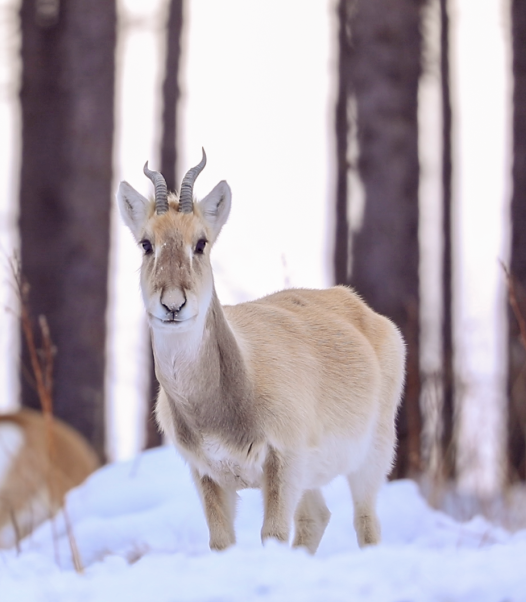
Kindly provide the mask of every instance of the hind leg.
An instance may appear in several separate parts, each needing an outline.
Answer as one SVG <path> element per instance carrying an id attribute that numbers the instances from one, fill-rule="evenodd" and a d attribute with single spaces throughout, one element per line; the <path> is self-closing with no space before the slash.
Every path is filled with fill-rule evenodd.
<path id="1" fill-rule="evenodd" d="M 381 530 L 379 521 L 376 512 L 376 501 L 377 495 L 383 481 L 383 477 L 380 481 L 371 479 L 371 475 L 367 474 L 365 470 L 360 470 L 351 474 L 347 478 L 351 489 L 354 508 L 354 524 L 359 546 L 362 547 L 379 543 L 381 539 Z"/>
<path id="2" fill-rule="evenodd" d="M 392 437 L 385 437 L 377 442 L 367 460 L 359 469 L 347 476 L 352 495 L 354 508 L 354 524 L 358 541 L 360 547 L 379 543 L 381 538 L 381 529 L 376 510 L 376 505 L 378 493 L 391 469 L 394 447 L 391 443 L 394 438 L 394 428 L 392 428 Z M 386 431 L 391 435 L 391 430 Z"/>
<path id="3" fill-rule="evenodd" d="M 330 519 L 331 514 L 326 505 L 319 489 L 305 491 L 299 503 L 295 513 L 295 537 L 293 543 L 293 547 L 305 547 L 312 555 L 316 552 L 327 525 Z"/>
<path id="4" fill-rule="evenodd" d="M 395 429 L 394 413 L 385 411 L 383 418 L 379 423 L 366 459 L 358 469 L 347 476 L 352 495 L 354 508 L 354 524 L 358 541 L 360 547 L 377 544 L 381 539 L 381 529 L 376 510 L 376 505 L 378 493 L 391 470 L 394 455 L 396 438 Z"/>

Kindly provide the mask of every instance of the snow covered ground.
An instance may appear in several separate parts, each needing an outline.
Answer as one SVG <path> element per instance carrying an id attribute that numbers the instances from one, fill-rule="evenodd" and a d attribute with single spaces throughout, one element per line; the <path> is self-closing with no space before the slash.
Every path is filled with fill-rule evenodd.
<path id="1" fill-rule="evenodd" d="M 402 602 L 417 601 L 526 602 L 526 530 L 511 534 L 479 517 L 462 524 L 426 505 L 413 482 L 406 480 L 387 484 L 381 492 L 378 509 L 383 528 L 383 544 L 361 551 L 355 542 L 350 496 L 344 481 L 339 479 L 324 490 L 332 517 L 316 557 L 272 543 L 262 548 L 259 537 L 262 519 L 261 497 L 259 491 L 242 491 L 238 509 L 237 531 L 239 544 L 224 553 L 212 553 L 208 548 L 207 526 L 187 469 L 172 447 L 148 451 L 131 461 L 105 466 L 68 497 L 68 512 L 84 569 L 82 575 L 74 571 L 63 518 L 55 519 L 55 545 L 49 522 L 21 544 L 21 550 L 0 551 L 0 602 L 116 602 L 251 601 L 316 602 L 347 601 Z"/>

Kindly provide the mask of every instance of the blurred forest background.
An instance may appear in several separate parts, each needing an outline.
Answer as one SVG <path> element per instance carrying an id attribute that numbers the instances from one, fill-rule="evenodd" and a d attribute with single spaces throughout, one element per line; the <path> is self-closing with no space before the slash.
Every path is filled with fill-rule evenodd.
<path id="1" fill-rule="evenodd" d="M 9 266 L 10 257 L 19 256 L 23 275 L 30 286 L 29 305 L 33 319 L 45 314 L 55 348 L 53 388 L 54 413 L 84 433 L 104 459 L 116 459 L 160 443 L 151 415 L 155 385 L 136 272 L 140 260 L 114 214 L 114 192 L 123 177 L 148 192 L 141 170 L 145 160 L 163 173 L 171 190 L 205 147 L 210 161 L 202 180 L 203 193 L 219 179 L 227 178 L 235 190 L 233 222 L 218 244 L 215 267 L 222 302 L 237 302 L 287 286 L 322 286 L 340 282 L 354 286 L 373 308 L 395 320 L 408 345 L 407 381 L 398 423 L 399 445 L 393 477 L 420 476 L 456 481 L 467 490 L 488 496 L 526 476 L 526 3 L 517 0 L 336 0 L 267 2 L 155 0 L 150 3 L 128 0 L 2 0 L 1 121 L 4 134 L 1 219 L 2 287 L 0 402 L 4 408 L 40 405 L 17 318 L 20 310 Z"/>

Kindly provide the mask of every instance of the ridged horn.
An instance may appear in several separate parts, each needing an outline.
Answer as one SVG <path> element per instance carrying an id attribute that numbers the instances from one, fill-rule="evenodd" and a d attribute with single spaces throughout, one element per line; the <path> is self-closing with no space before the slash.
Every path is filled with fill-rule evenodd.
<path id="1" fill-rule="evenodd" d="M 203 147 L 202 149 L 202 158 L 199 164 L 189 170 L 184 177 L 181 186 L 179 205 L 179 211 L 185 213 L 191 213 L 193 210 L 193 187 L 197 178 L 206 165 L 206 154 Z"/>
<path id="2" fill-rule="evenodd" d="M 148 160 L 144 166 L 143 170 L 145 175 L 151 180 L 155 188 L 155 209 L 157 214 L 161 215 L 167 212 L 169 208 L 167 198 L 167 194 L 168 194 L 166 182 L 164 178 L 160 172 L 154 171 L 148 169 Z"/>

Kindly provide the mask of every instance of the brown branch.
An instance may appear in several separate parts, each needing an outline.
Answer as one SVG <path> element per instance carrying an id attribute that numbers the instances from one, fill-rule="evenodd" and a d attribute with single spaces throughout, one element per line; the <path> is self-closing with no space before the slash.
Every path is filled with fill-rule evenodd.
<path id="1" fill-rule="evenodd" d="M 48 324 L 44 315 L 39 315 L 39 321 L 42 337 L 43 352 L 41 356 L 43 364 L 42 371 L 43 384 L 46 394 L 44 398 L 41 398 L 41 403 L 45 424 L 47 440 L 48 454 L 50 461 L 50 471 L 54 465 L 55 455 L 53 429 L 53 415 L 52 392 L 53 380 L 52 382 L 53 362 L 53 347 Z M 54 492 L 50 492 L 52 498 Z"/>
<path id="2" fill-rule="evenodd" d="M 17 262 L 13 260 L 11 267 L 16 285 L 16 289 L 20 304 L 20 317 L 22 329 L 28 348 L 30 358 L 31 366 L 35 380 L 37 392 L 44 411 L 52 412 L 52 406 L 51 387 L 50 385 L 52 366 L 42 366 L 38 353 L 36 345 L 32 326 L 28 299 L 30 287 L 23 277 L 19 266 Z M 52 348 L 49 332 L 45 319 L 41 319 L 40 323 L 44 345 L 44 359 L 47 360 L 47 348 Z"/>
<path id="3" fill-rule="evenodd" d="M 506 275 L 509 301 L 513 312 L 518 323 L 520 332 L 520 339 L 525 350 L 526 350 L 526 320 L 522 314 L 517 299 L 515 284 L 513 277 L 508 270 L 503 262 L 500 261 L 502 267 Z"/>
<path id="4" fill-rule="evenodd" d="M 525 351 L 526 351 L 526 320 L 521 312 L 517 297 L 514 279 L 501 260 L 501 265 L 506 275 L 509 301 L 511 307 L 519 327 L 520 336 L 520 340 Z M 517 382 L 523 378 L 526 371 L 526 364 L 524 364 L 517 377 L 510 393 L 510 398 L 515 409 L 520 415 L 521 403 L 514 397 L 513 392 Z M 523 438 L 526 442 L 526 424 L 523 422 L 520 426 Z"/>
<path id="5" fill-rule="evenodd" d="M 70 519 L 69 514 L 66 507 L 66 502 L 64 499 L 63 512 L 67 536 L 72 556 L 74 567 L 77 573 L 83 573 L 83 567 L 80 554 Z"/>
<path id="6" fill-rule="evenodd" d="M 16 259 L 11 262 L 11 267 L 20 304 L 20 321 L 29 352 L 31 365 L 41 406 L 45 424 L 48 461 L 46 480 L 50 501 L 49 514 L 53 535 L 53 540 L 57 564 L 60 565 L 58 542 L 53 510 L 56 501 L 60 501 L 59 496 L 56 492 L 57 478 L 55 464 L 55 444 L 53 422 L 53 370 L 55 349 L 53 345 L 47 320 L 44 315 L 40 315 L 38 320 L 41 333 L 42 349 L 38 350 L 36 346 L 33 330 L 29 302 L 29 293 L 30 287 L 23 277 L 19 264 Z M 75 569 L 79 573 L 83 571 L 80 555 L 66 508 L 64 498 L 63 508 L 66 530 Z"/>
<path id="7" fill-rule="evenodd" d="M 53 414 L 52 399 L 53 382 L 52 378 L 53 370 L 54 350 L 46 317 L 43 315 L 39 315 L 39 323 L 42 336 L 44 369 L 45 367 L 44 376 L 44 385 L 47 392 L 47 397 L 46 401 L 49 405 L 43 409 L 50 414 Z"/>

